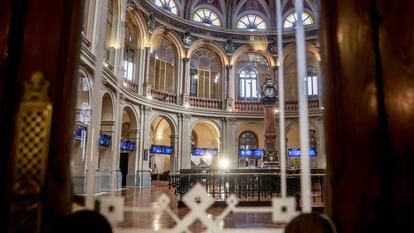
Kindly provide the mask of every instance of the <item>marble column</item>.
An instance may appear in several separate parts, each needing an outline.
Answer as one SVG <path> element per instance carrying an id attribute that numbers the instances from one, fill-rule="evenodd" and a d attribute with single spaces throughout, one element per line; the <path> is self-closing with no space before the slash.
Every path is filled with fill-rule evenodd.
<path id="1" fill-rule="evenodd" d="M 325 132 L 323 118 L 322 116 L 321 116 L 317 118 L 317 124 L 318 122 L 317 128 L 318 126 L 317 139 L 317 144 L 318 160 L 317 167 L 320 168 L 326 169 L 326 160 L 325 141 Z"/>
<path id="2" fill-rule="evenodd" d="M 137 170 L 138 172 L 139 157 L 139 153 L 140 149 L 139 145 L 140 137 L 140 130 L 138 129 L 133 129 L 129 131 L 129 139 L 130 139 L 136 142 L 136 146 L 135 151 L 131 152 L 129 152 L 128 165 L 128 172 L 126 181 L 126 185 L 129 186 L 133 186 L 137 185 L 138 181 Z"/>
<path id="3" fill-rule="evenodd" d="M 190 88 L 190 65 L 189 58 L 184 58 L 182 59 L 183 65 L 183 93 L 182 105 L 187 107 L 191 104 L 189 102 Z"/>
<path id="4" fill-rule="evenodd" d="M 227 89 L 226 108 L 229 112 L 230 111 L 234 110 L 235 106 L 235 69 L 233 65 L 228 65 L 226 66 L 227 82 Z"/>
<path id="5" fill-rule="evenodd" d="M 149 74 L 150 64 L 150 47 L 145 47 L 145 70 L 143 86 L 143 92 L 142 94 L 147 97 L 150 97 L 151 95 L 151 87 Z"/>
<path id="6" fill-rule="evenodd" d="M 142 105 L 140 111 L 140 124 L 139 135 L 140 139 L 139 156 L 141 163 L 138 163 L 138 168 L 136 172 L 137 173 L 136 182 L 136 186 L 151 186 L 151 176 L 149 172 L 149 154 L 150 142 L 151 138 L 149 137 L 151 130 L 150 131 L 151 123 L 152 110 L 149 106 Z M 145 151 L 147 151 L 147 160 L 143 160 Z"/>
<path id="7" fill-rule="evenodd" d="M 230 164 L 229 168 L 231 169 L 233 168 L 237 168 L 238 164 L 237 142 L 236 135 L 236 127 L 237 119 L 235 118 L 226 118 L 224 123 L 223 138 L 224 136 L 223 141 L 224 149 L 222 154 L 221 155 L 222 158 L 225 158 L 229 160 Z"/>
<path id="8" fill-rule="evenodd" d="M 177 170 L 177 154 L 178 140 L 178 135 L 170 135 L 170 143 L 173 148 L 173 153 L 174 154 L 170 155 L 170 171 L 172 172 L 176 172 Z"/>
<path id="9" fill-rule="evenodd" d="M 189 114 L 184 114 L 184 113 L 179 115 L 179 124 L 181 140 L 180 141 L 181 149 L 181 153 L 179 159 L 179 169 L 190 169 L 191 167 L 191 139 L 190 141 L 191 134 L 190 123 L 191 119 L 191 115 Z"/>

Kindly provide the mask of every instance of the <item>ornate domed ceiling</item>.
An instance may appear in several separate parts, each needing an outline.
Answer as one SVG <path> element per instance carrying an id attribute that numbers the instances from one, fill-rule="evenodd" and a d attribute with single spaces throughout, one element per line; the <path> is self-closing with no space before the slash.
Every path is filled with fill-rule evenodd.
<path id="1" fill-rule="evenodd" d="M 151 11 L 155 10 L 163 12 L 178 19 L 184 19 L 202 27 L 207 25 L 213 29 L 223 29 L 239 31 L 247 31 L 270 32 L 275 31 L 276 25 L 276 12 L 275 1 L 271 0 L 142 0 L 148 3 L 146 7 L 151 6 L 149 10 Z M 281 0 L 282 4 L 284 24 L 285 29 L 293 28 L 297 17 L 293 14 L 294 8 L 294 0 Z M 317 0 L 307 0 L 305 3 L 304 24 L 315 27 L 317 24 Z"/>
<path id="2" fill-rule="evenodd" d="M 224 43 L 231 41 L 237 43 L 249 43 L 253 41 L 264 40 L 269 45 L 275 42 L 276 34 L 276 2 L 273 0 L 139 0 L 129 0 L 129 2 L 140 8 L 145 15 L 146 20 L 153 19 L 153 27 L 160 26 L 164 26 L 177 32 L 184 39 L 187 35 L 189 42 L 194 37 L 206 39 Z M 305 26 L 307 41 L 318 38 L 318 18 L 319 0 L 305 0 L 302 21 Z M 297 17 L 294 7 L 294 0 L 281 0 L 284 37 L 284 42 L 293 42 L 295 39 L 295 29 L 297 21 Z"/>

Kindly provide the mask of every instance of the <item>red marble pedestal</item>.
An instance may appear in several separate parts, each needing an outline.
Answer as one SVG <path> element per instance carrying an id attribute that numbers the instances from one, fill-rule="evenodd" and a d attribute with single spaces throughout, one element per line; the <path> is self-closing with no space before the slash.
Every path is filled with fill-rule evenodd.
<path id="1" fill-rule="evenodd" d="M 268 165 L 277 165 L 279 160 L 277 155 L 276 146 L 276 139 L 275 118 L 275 105 L 265 105 L 264 112 L 264 132 L 265 130 L 264 137 L 265 137 L 264 144 L 266 155 L 264 159 L 265 166 Z"/>

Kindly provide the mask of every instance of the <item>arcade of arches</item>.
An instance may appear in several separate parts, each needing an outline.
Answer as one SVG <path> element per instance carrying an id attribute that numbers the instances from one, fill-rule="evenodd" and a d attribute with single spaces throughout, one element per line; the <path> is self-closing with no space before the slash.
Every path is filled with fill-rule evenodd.
<path id="1" fill-rule="evenodd" d="M 219 162 L 223 157 L 229 161 L 229 168 L 257 168 L 261 166 L 261 157 L 245 155 L 246 150 L 261 150 L 265 148 L 264 139 L 265 130 L 263 107 L 260 101 L 262 84 L 269 75 L 276 82 L 278 69 L 283 66 L 284 70 L 286 117 L 286 155 L 288 168 L 299 167 L 299 159 L 288 155 L 288 151 L 299 148 L 298 97 L 296 49 L 294 41 L 287 39 L 284 45 L 283 58 L 278 58 L 274 37 L 276 22 L 265 1 L 248 1 L 236 6 L 232 15 L 227 15 L 221 1 L 212 1 L 208 5 L 199 0 L 186 4 L 182 1 L 129 1 L 126 6 L 114 0 L 108 0 L 108 15 L 92 9 L 99 9 L 99 1 L 89 0 L 86 4 L 82 34 L 81 76 L 76 107 L 77 112 L 75 133 L 80 134 L 73 141 L 71 169 L 75 193 L 84 193 L 86 188 L 87 167 L 85 157 L 91 147 L 88 135 L 92 133 L 89 127 L 97 120 L 100 127 L 92 138 L 99 138 L 96 168 L 96 191 L 123 186 L 147 186 L 151 184 L 151 173 L 174 173 L 184 169 L 219 168 Z M 323 105 L 321 101 L 320 61 L 318 31 L 318 6 L 312 1 L 306 1 L 303 21 L 309 36 L 306 40 L 308 82 L 307 86 L 309 103 L 310 147 L 315 149 L 317 155 L 311 158 L 311 168 L 325 168 L 323 121 Z M 286 38 L 293 35 L 297 16 L 291 1 L 283 1 L 283 29 Z M 97 42 L 101 39 L 105 40 L 103 82 L 97 82 L 91 61 L 97 53 Z M 105 38 L 101 38 L 95 33 L 99 17 L 106 17 Z M 195 30 L 207 24 L 212 30 L 219 32 L 213 37 Z M 278 110 L 275 104 L 275 124 L 277 133 L 279 125 Z M 275 142 L 279 152 L 278 135 Z M 265 30 L 269 35 L 263 36 Z"/>

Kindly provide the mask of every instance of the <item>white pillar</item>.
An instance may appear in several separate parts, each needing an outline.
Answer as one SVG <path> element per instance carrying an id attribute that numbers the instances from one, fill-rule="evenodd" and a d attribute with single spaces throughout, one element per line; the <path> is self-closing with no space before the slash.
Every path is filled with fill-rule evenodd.
<path id="1" fill-rule="evenodd" d="M 91 121 L 88 128 L 87 139 L 87 172 L 87 194 L 85 202 L 86 209 L 94 209 L 94 196 L 93 196 L 99 185 L 95 184 L 96 180 L 95 178 L 99 153 L 99 147 L 98 143 L 101 120 L 102 98 L 102 90 L 104 86 L 102 82 L 103 58 L 104 40 L 102 39 L 105 35 L 107 8 L 107 0 L 101 0 L 97 6 L 97 16 L 99 20 L 96 21 L 97 25 L 95 34 L 97 39 L 96 44 L 96 61 L 94 71 L 94 87 L 91 91 L 91 108 L 94 110 L 91 114 Z"/>
<path id="2" fill-rule="evenodd" d="M 123 76 L 123 62 L 124 58 L 125 36 L 125 27 L 127 0 L 122 0 L 122 2 L 120 8 L 120 16 L 118 21 L 117 22 L 117 28 L 116 37 L 115 50 L 114 71 L 115 76 L 120 79 L 122 80 Z"/>
<path id="3" fill-rule="evenodd" d="M 235 98 L 236 100 L 235 93 L 235 66 L 231 65 L 227 65 L 226 68 L 226 72 L 228 76 L 227 79 L 227 91 L 228 95 L 226 100 L 227 104 L 227 110 L 229 111 L 234 110 L 235 106 Z"/>
<path id="4" fill-rule="evenodd" d="M 174 154 L 170 155 L 170 171 L 172 172 L 176 172 L 178 170 L 177 167 L 177 152 L 176 152 L 178 145 L 178 135 L 170 135 L 171 145 L 173 148 L 173 153 Z"/>
<path id="5" fill-rule="evenodd" d="M 182 59 L 183 75 L 183 82 L 182 89 L 183 97 L 182 104 L 185 106 L 189 106 L 190 85 L 190 65 L 189 58 L 184 58 Z"/>
<path id="6" fill-rule="evenodd" d="M 191 133 L 190 125 L 191 115 L 189 114 L 184 114 L 184 113 L 179 115 L 179 124 L 181 140 L 180 146 L 181 144 L 181 153 L 179 159 L 179 169 L 190 169 L 191 167 L 191 139 L 190 141 Z"/>
<path id="7" fill-rule="evenodd" d="M 145 47 L 145 70 L 144 74 L 143 91 L 143 95 L 148 97 L 151 96 L 151 86 L 149 82 L 150 76 L 149 78 L 150 60 L 150 47 Z"/>
<path id="8" fill-rule="evenodd" d="M 318 119 L 317 124 L 318 129 L 317 136 L 318 134 L 317 140 L 318 164 L 318 168 L 326 169 L 326 160 L 325 141 L 325 134 L 323 118 L 321 115 L 320 117 L 316 118 Z"/>
<path id="9" fill-rule="evenodd" d="M 236 168 L 237 168 L 238 164 L 238 160 L 236 132 L 236 125 L 237 119 L 233 118 L 226 118 L 224 124 L 223 137 L 223 144 L 226 145 L 223 150 L 222 157 L 228 159 L 230 163 L 229 169 Z"/>

